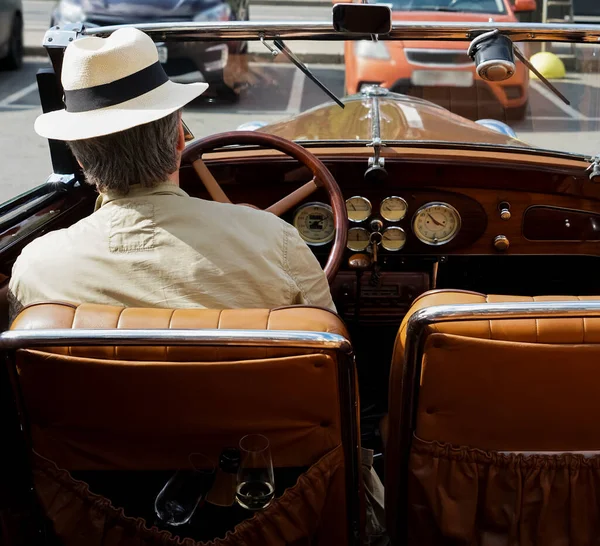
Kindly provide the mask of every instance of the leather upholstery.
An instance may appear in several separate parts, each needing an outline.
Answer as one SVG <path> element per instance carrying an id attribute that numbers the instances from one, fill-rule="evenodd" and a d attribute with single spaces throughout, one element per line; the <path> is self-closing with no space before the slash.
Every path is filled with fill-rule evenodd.
<path id="1" fill-rule="evenodd" d="M 597 407 L 597 387 L 600 382 L 600 318 L 462 321 L 438 323 L 431 326 L 424 354 L 416 433 L 422 440 L 435 440 L 487 449 L 519 451 L 600 449 L 600 436 L 597 445 L 587 445 L 597 435 L 598 415 L 591 410 Z M 427 293 L 416 300 L 402 323 L 396 342 L 390 381 L 390 419 L 393 423 L 399 419 L 399 408 L 396 404 L 400 385 L 408 318 L 419 309 L 444 304 L 547 301 L 600 300 L 600 296 L 582 298 L 563 296 L 532 297 L 484 295 L 472 292 L 446 290 Z M 564 400 L 567 395 L 569 402 L 557 410 L 557 400 Z M 567 362 L 569 373 L 564 373 Z"/>
<path id="2" fill-rule="evenodd" d="M 598 424 L 600 416 L 600 316 L 596 318 L 550 319 L 512 319 L 442 322 L 430 325 L 424 349 L 409 481 L 409 519 L 420 544 L 482 543 L 486 531 L 502 538 L 503 543 L 552 544 L 554 539 L 575 540 L 568 532 L 542 537 L 527 526 L 544 525 L 542 505 L 549 510 L 556 510 L 540 500 L 548 486 L 564 495 L 563 507 L 575 499 L 569 497 L 568 483 L 576 490 L 577 476 L 569 475 L 569 469 L 600 467 L 580 461 L 567 464 L 557 458 L 561 452 L 600 451 Z M 386 434 L 386 497 L 389 529 L 399 508 L 397 498 L 400 454 L 396 441 L 401 411 L 400 394 L 408 318 L 417 310 L 437 305 L 475 303 L 596 300 L 600 297 L 549 296 L 545 297 L 495 296 L 463 291 L 444 290 L 426 293 L 416 300 L 402 323 L 397 337 L 390 378 L 389 417 L 383 429 Z M 566 468 L 564 476 L 554 484 L 552 469 Z M 595 475 L 579 473 L 579 480 L 598 480 L 599 472 Z M 531 463 L 529 452 L 550 452 Z M 566 511 L 553 513 L 555 518 L 570 517 Z M 579 483 L 578 491 L 585 494 L 586 484 Z M 533 502 L 537 508 L 528 512 L 525 506 Z M 477 514 L 489 514 L 483 522 Z M 518 459 L 505 460 L 503 453 Z M 530 475 L 526 484 L 519 481 Z M 484 468 L 482 460 L 492 466 Z"/>
<path id="3" fill-rule="evenodd" d="M 224 445 L 235 445 L 242 435 L 255 432 L 264 433 L 270 438 L 276 466 L 309 466 L 341 443 L 338 378 L 338 355 L 333 351 L 259 348 L 107 347 L 69 347 L 17 351 L 17 362 L 22 390 L 32 429 L 34 448 L 64 469 L 140 469 L 176 468 L 186 462 L 189 452 L 198 451 L 216 457 Z M 270 310 L 178 310 L 122 308 L 94 305 L 40 304 L 25 308 L 13 323 L 12 329 L 71 328 L 215 328 L 325 331 L 348 335 L 344 325 L 334 313 L 319 308 L 293 307 Z"/>

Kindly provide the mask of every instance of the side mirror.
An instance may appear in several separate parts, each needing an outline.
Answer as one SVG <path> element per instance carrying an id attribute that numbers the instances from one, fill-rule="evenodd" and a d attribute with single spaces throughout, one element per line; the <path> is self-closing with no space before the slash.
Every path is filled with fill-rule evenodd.
<path id="1" fill-rule="evenodd" d="M 341 3 L 333 5 L 333 24 L 335 31 L 353 33 L 367 35 L 384 35 L 389 33 L 392 28 L 392 13 L 390 7 L 385 5 Z"/>
<path id="2" fill-rule="evenodd" d="M 514 0 L 513 11 L 522 13 L 527 12 L 532 12 L 537 10 L 536 0 Z"/>

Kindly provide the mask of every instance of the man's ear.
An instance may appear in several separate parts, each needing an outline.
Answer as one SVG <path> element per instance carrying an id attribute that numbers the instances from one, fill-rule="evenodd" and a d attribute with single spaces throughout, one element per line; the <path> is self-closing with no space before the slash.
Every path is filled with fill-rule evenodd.
<path id="1" fill-rule="evenodd" d="M 184 150 L 185 146 L 185 136 L 182 121 L 181 123 L 181 118 L 180 116 L 179 125 L 178 135 L 177 150 L 178 152 L 182 152 Z"/>

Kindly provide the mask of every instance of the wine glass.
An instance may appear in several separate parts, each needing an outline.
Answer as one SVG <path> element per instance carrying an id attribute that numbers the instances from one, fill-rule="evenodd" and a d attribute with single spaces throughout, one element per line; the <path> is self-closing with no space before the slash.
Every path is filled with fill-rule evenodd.
<path id="1" fill-rule="evenodd" d="M 241 462 L 237 476 L 236 500 L 243 507 L 250 510 L 258 510 L 266 508 L 274 498 L 275 490 L 275 485 L 272 460 L 269 441 L 265 436 L 258 434 L 252 434 L 243 437 L 239 443 L 241 454 Z"/>
<path id="2" fill-rule="evenodd" d="M 156 498 L 155 503 L 155 513 L 162 522 L 168 525 L 177 526 L 186 524 L 193 516 L 198 506 L 204 499 L 211 488 L 215 478 L 215 466 L 210 459 L 199 453 L 193 453 L 189 457 L 191 468 L 178 470 L 165 485 Z"/>

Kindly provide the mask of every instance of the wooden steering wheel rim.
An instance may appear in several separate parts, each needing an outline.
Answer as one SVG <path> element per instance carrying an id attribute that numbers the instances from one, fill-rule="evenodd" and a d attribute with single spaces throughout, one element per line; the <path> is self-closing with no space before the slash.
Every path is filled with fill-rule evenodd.
<path id="1" fill-rule="evenodd" d="M 328 169 L 316 156 L 296 143 L 277 136 L 251 131 L 233 131 L 212 135 L 192 142 L 185 148 L 182 154 L 182 164 L 191 164 L 196 160 L 201 158 L 203 154 L 220 147 L 232 145 L 258 145 L 276 150 L 286 154 L 300 162 L 309 169 L 323 187 L 327 191 L 333 212 L 335 231 L 333 242 L 324 270 L 330 285 L 338 271 L 343 258 L 347 235 L 346 207 L 343 195 L 335 179 Z"/>

